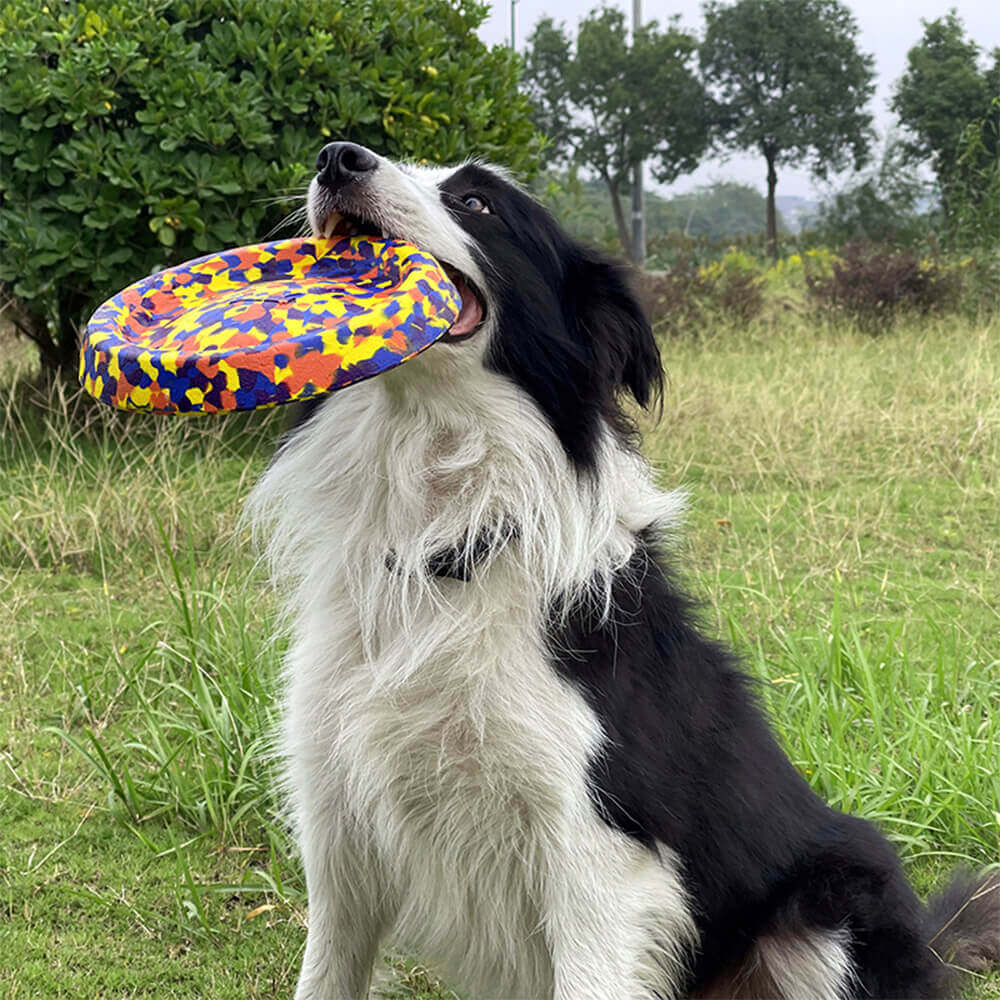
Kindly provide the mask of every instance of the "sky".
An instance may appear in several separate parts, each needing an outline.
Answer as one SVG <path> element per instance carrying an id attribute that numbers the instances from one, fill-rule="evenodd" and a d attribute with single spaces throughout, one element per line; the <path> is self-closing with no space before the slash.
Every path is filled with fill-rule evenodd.
<path id="1" fill-rule="evenodd" d="M 965 26 L 966 33 L 987 52 L 1000 44 L 1000 0 L 846 0 L 860 26 L 859 48 L 874 55 L 878 87 L 870 105 L 879 135 L 883 137 L 896 121 L 889 109 L 893 84 L 904 73 L 907 51 L 920 40 L 923 30 L 921 19 L 933 20 L 955 7 Z M 735 180 L 765 191 L 765 167 L 762 159 L 748 154 L 734 154 L 724 161 L 717 158 L 706 162 L 695 172 L 679 179 L 668 188 L 655 188 L 665 193 L 680 193 L 717 180 Z M 519 0 L 517 50 L 523 51 L 525 40 L 540 17 L 549 16 L 573 29 L 580 18 L 597 5 L 597 0 Z M 643 0 L 642 18 L 662 22 L 672 15 L 680 15 L 680 24 L 701 36 L 704 26 L 700 0 Z M 812 180 L 808 172 L 787 167 L 779 170 L 777 194 L 820 199 L 831 187 Z M 508 0 L 494 3 L 492 14 L 479 33 L 488 44 L 506 44 L 509 40 L 510 9 Z M 617 3 L 631 17 L 631 0 Z"/>

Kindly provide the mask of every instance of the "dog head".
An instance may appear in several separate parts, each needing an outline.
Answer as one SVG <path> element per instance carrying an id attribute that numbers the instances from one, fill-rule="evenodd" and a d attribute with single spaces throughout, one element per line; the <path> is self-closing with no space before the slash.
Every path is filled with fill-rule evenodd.
<path id="1" fill-rule="evenodd" d="M 660 359 L 652 331 L 622 267 L 568 237 L 551 215 L 501 169 L 473 162 L 452 168 L 434 168 L 394 163 L 358 145 L 338 141 L 321 150 L 306 204 L 314 237 L 366 233 L 410 241 L 440 260 L 464 300 L 461 313 L 445 338 L 413 363 L 435 364 L 432 356 L 442 351 L 463 352 L 463 358 L 514 381 L 546 416 L 571 461 L 584 470 L 593 465 L 603 423 L 622 436 L 631 428 L 622 406 L 625 393 L 645 407 L 659 394 L 662 378 Z"/>

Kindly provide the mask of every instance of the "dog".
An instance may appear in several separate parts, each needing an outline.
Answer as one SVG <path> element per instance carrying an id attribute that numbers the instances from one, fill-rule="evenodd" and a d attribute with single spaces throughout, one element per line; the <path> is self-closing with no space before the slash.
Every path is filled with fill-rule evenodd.
<path id="1" fill-rule="evenodd" d="M 955 993 L 954 968 L 983 969 L 1000 958 L 1000 878 L 961 874 L 925 908 L 910 888 L 891 845 L 868 822 L 834 811 L 818 799 L 782 753 L 733 654 L 699 632 L 691 605 L 672 576 L 660 538 L 677 522 L 684 498 L 658 489 L 638 449 L 629 407 L 655 405 L 663 376 L 657 345 L 624 268 L 566 236 L 549 213 L 500 169 L 474 162 L 448 169 L 395 163 L 358 145 L 339 141 L 322 148 L 306 202 L 313 236 L 371 233 L 413 242 L 440 260 L 462 296 L 462 311 L 444 339 L 404 365 L 320 402 L 283 445 L 249 498 L 248 513 L 265 546 L 289 616 L 282 739 L 287 790 L 308 883 L 308 933 L 296 1000 L 366 997 L 381 941 L 427 958 L 470 997 L 587 1000 L 700 997 L 842 1000 L 849 997 L 941 997 Z"/>

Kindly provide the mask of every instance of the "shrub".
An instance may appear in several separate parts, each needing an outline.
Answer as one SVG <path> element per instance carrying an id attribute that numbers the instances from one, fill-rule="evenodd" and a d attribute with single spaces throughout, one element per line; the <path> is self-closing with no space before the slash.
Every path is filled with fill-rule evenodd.
<path id="1" fill-rule="evenodd" d="M 644 274 L 640 287 L 644 305 L 657 330 L 675 335 L 697 331 L 720 319 L 746 323 L 757 317 L 763 308 L 763 291 L 765 282 L 754 259 L 745 252 L 733 248 L 722 258 L 699 267 L 688 260 L 682 260 L 666 271 Z"/>
<path id="2" fill-rule="evenodd" d="M 4 0 L 0 5 L 0 232 L 0 275 L 17 327 L 37 344 L 46 368 L 74 363 L 77 328 L 103 299 L 154 268 L 263 236 L 278 223 L 311 171 L 318 149 L 330 136 L 358 141 L 392 156 L 441 161 L 460 159 L 474 152 L 520 169 L 533 167 L 536 151 L 527 102 L 516 90 L 516 60 L 503 48 L 488 49 L 475 35 L 487 8 L 473 0 L 115 0 Z"/>
<path id="3" fill-rule="evenodd" d="M 835 194 L 821 204 L 810 224 L 809 238 L 820 244 L 841 245 L 850 242 L 864 241 L 896 246 L 912 246 L 927 238 L 936 220 L 934 215 L 917 210 L 924 203 L 917 197 L 906 199 L 880 189 L 875 180 L 869 178 Z"/>
<path id="4" fill-rule="evenodd" d="M 961 304 L 963 312 L 975 319 L 984 316 L 993 316 L 1000 315 L 1000 246 L 991 252 L 985 248 L 975 256 L 964 258 L 959 265 L 962 279 Z"/>
<path id="5" fill-rule="evenodd" d="M 913 253 L 853 242 L 843 249 L 840 259 L 832 263 L 832 274 L 826 276 L 806 273 L 806 283 L 810 294 L 828 317 L 850 319 L 867 333 L 880 333 L 890 326 L 901 312 L 926 314 L 955 306 L 962 286 L 959 268 L 950 268 L 934 260 L 920 260 Z"/>
<path id="6" fill-rule="evenodd" d="M 683 261 L 668 270 L 643 272 L 640 276 L 639 283 L 640 297 L 645 311 L 657 332 L 678 334 L 690 329 L 695 330 L 701 314 L 697 299 L 698 269 L 688 261 Z"/>
<path id="7" fill-rule="evenodd" d="M 764 281 L 757 271 L 735 270 L 726 272 L 715 280 L 712 291 L 717 308 L 726 316 L 737 321 L 745 323 L 757 317 L 762 310 L 764 301 L 763 294 Z"/>
<path id="8" fill-rule="evenodd" d="M 823 246 L 792 253 L 781 258 L 768 268 L 764 275 L 770 288 L 804 288 L 805 276 L 810 275 L 816 277 L 832 275 L 833 264 L 839 259 L 833 252 Z"/>
<path id="9" fill-rule="evenodd" d="M 647 268 L 659 270 L 667 270 L 693 263 L 699 266 L 710 264 L 737 251 L 741 251 L 756 262 L 767 255 L 766 237 L 763 233 L 731 237 L 724 239 L 702 235 L 691 235 L 677 230 L 649 239 L 647 247 Z"/>

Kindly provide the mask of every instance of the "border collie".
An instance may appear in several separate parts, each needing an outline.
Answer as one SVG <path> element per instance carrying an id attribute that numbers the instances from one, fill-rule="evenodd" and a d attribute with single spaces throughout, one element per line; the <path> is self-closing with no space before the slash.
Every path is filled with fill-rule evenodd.
<path id="1" fill-rule="evenodd" d="M 926 908 L 910 890 L 893 849 L 871 824 L 833 810 L 817 798 L 778 748 L 746 677 L 727 649 L 699 633 L 658 541 L 677 519 L 683 500 L 655 487 L 624 405 L 655 403 L 663 377 L 656 343 L 623 269 L 564 235 L 551 216 L 501 170 L 475 163 L 445 170 L 395 163 L 349 142 L 324 147 L 306 201 L 313 235 L 366 231 L 411 241 L 443 261 L 462 294 L 463 310 L 446 338 L 403 366 L 322 401 L 286 441 L 251 496 L 248 510 L 285 592 L 289 624 L 283 740 L 287 783 L 307 878 L 310 924 L 296 1000 L 365 997 L 382 940 L 433 961 L 470 998 L 585 1000 L 698 997 L 840 1000 L 849 997 L 938 997 L 953 994 L 952 967 L 983 969 L 1000 957 L 1000 877 L 961 876 Z"/>

